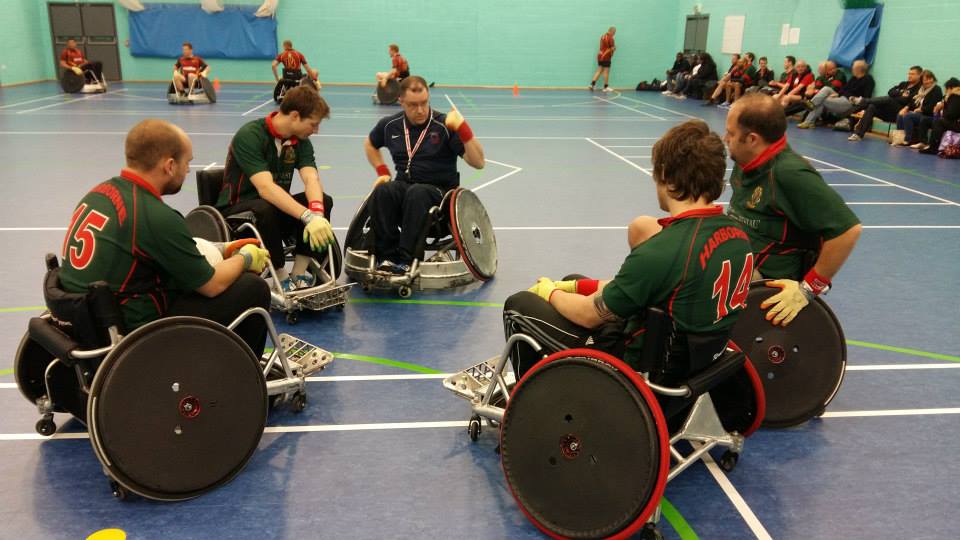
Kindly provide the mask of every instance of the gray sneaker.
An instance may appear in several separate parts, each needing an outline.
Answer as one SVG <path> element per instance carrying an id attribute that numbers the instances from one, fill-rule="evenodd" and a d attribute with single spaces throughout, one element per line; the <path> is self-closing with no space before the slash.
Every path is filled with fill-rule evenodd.
<path id="1" fill-rule="evenodd" d="M 861 136 L 854 133 L 855 134 L 851 134 L 848 138 L 848 141 L 852 141 L 854 142 L 861 141 L 862 137 Z"/>

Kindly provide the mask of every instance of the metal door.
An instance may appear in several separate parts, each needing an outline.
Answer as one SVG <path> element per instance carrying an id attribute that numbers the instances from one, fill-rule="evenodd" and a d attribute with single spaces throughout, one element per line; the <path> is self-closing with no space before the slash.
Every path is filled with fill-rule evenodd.
<path id="1" fill-rule="evenodd" d="M 709 23 L 709 15 L 688 15 L 686 18 L 686 24 L 684 40 L 684 52 L 689 53 L 695 53 L 702 52 L 706 50 L 707 35 Z"/>
<path id="2" fill-rule="evenodd" d="M 73 4 L 49 3 L 48 8 L 55 65 L 58 75 L 62 69 L 59 64 L 61 51 L 66 47 L 67 40 L 71 38 L 76 39 L 78 47 L 83 51 L 86 58 L 102 62 L 104 76 L 109 80 L 121 80 L 119 52 L 113 4 L 93 3 Z"/>

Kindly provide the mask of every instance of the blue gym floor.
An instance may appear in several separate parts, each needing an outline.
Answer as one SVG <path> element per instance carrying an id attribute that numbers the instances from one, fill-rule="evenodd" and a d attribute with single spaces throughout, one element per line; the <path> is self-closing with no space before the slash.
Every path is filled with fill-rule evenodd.
<path id="1" fill-rule="evenodd" d="M 277 316 L 279 327 L 338 354 L 338 359 L 308 385 L 309 405 L 303 415 L 273 411 L 262 444 L 244 472 L 228 486 L 192 501 L 176 504 L 114 501 L 81 426 L 72 421 L 51 441 L 34 434 L 35 408 L 18 393 L 12 378 L 13 354 L 30 317 L 40 312 L 44 253 L 58 251 L 72 208 L 89 188 L 121 170 L 124 132 L 143 117 L 160 117 L 184 127 L 194 141 L 194 168 L 222 165 L 231 135 L 243 123 L 272 111 L 271 86 L 226 84 L 216 105 L 168 106 L 162 84 L 114 84 L 106 95 L 63 96 L 53 82 L 0 90 L 0 242 L 4 263 L 0 269 L 0 482 L 0 538 L 82 538 L 99 529 L 119 527 L 132 538 L 539 538 L 506 489 L 490 428 L 473 444 L 464 430 L 469 406 L 442 388 L 442 376 L 497 354 L 503 343 L 499 303 L 542 275 L 557 277 L 570 272 L 611 277 L 626 254 L 625 223 L 638 214 L 660 215 L 649 175 L 651 146 L 667 128 L 690 117 L 704 118 L 721 135 L 726 113 L 652 93 L 592 94 L 584 91 L 534 91 L 433 89 L 432 105 L 447 111 L 446 93 L 462 111 L 485 148 L 488 166 L 478 173 L 461 164 L 462 185 L 477 190 L 497 230 L 500 266 L 494 281 L 465 290 L 416 294 L 411 302 L 354 291 L 344 312 L 304 317 L 291 329 Z M 667 538 L 926 539 L 960 537 L 960 472 L 956 448 L 960 427 L 960 323 L 960 170 L 957 163 L 921 155 L 871 139 L 856 144 L 829 130 L 802 131 L 790 126 L 788 137 L 793 148 L 807 157 L 850 204 L 866 226 L 859 244 L 826 299 L 842 322 L 849 344 L 849 374 L 825 416 L 796 429 L 760 432 L 748 441 L 738 467 L 729 475 L 699 463 L 667 486 L 666 498 L 673 507 L 661 524 Z M 333 113 L 313 139 L 325 189 L 334 197 L 333 223 L 342 239 L 352 214 L 374 179 L 360 144 L 378 118 L 400 109 L 371 105 L 369 88 L 325 87 Z M 193 176 L 169 203 L 185 212 L 197 204 Z"/>

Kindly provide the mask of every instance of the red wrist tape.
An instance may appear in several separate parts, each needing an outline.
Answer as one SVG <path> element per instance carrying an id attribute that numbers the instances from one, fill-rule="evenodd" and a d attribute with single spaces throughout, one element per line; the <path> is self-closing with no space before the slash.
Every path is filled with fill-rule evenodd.
<path id="1" fill-rule="evenodd" d="M 457 132 L 462 142 L 465 144 L 474 138 L 472 130 L 466 121 L 463 121 L 460 126 L 457 130 Z"/>
<path id="2" fill-rule="evenodd" d="M 804 282 L 808 285 L 815 295 L 818 295 L 830 288 L 831 284 L 830 280 L 818 274 L 812 267 L 804 278 Z"/>
<path id="3" fill-rule="evenodd" d="M 390 171 L 388 167 L 384 164 L 380 164 L 382 165 L 379 165 L 375 168 L 378 175 L 379 176 L 390 176 Z"/>
<path id="4" fill-rule="evenodd" d="M 599 280 L 593 279 L 581 279 L 576 281 L 576 293 L 585 296 L 591 295 L 597 291 L 599 287 Z"/>
<path id="5" fill-rule="evenodd" d="M 324 212 L 324 205 L 321 200 L 309 201 L 309 210 L 314 213 L 318 213 L 323 214 Z"/>

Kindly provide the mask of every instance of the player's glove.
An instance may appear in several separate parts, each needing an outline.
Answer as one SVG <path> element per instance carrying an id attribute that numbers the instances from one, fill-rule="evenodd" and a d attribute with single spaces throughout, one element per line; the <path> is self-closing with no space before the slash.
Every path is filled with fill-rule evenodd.
<path id="1" fill-rule="evenodd" d="M 244 262 L 244 270 L 250 271 L 261 274 L 270 260 L 270 253 L 266 250 L 261 248 L 257 245 L 248 243 L 242 246 L 238 252 L 243 258 Z"/>
<path id="2" fill-rule="evenodd" d="M 226 259 L 237 253 L 241 248 L 247 245 L 253 245 L 259 247 L 261 242 L 255 238 L 247 238 L 221 244 L 223 258 Z"/>
<path id="3" fill-rule="evenodd" d="M 815 296 L 813 292 L 799 282 L 792 280 L 775 280 L 767 283 L 768 287 L 778 288 L 782 291 L 770 297 L 761 304 L 762 310 L 772 306 L 764 317 L 773 324 L 787 326 L 797 315 Z"/>
<path id="4" fill-rule="evenodd" d="M 554 281 L 546 277 L 542 277 L 538 279 L 537 283 L 528 289 L 528 291 L 536 294 L 548 302 L 549 302 L 552 295 L 558 289 Z"/>
<path id="5" fill-rule="evenodd" d="M 448 129 L 457 133 L 464 144 L 472 140 L 474 136 L 472 130 L 465 120 L 460 112 L 455 107 L 449 112 L 447 114 L 444 123 Z"/>
<path id="6" fill-rule="evenodd" d="M 334 234 L 331 226 L 328 220 L 321 214 L 306 210 L 300 218 L 304 225 L 303 240 L 309 243 L 311 248 L 315 251 L 319 251 L 324 247 L 334 242 Z"/>
<path id="7" fill-rule="evenodd" d="M 567 280 L 565 281 L 555 281 L 554 285 L 556 289 L 561 290 L 568 293 L 577 293 L 577 280 Z"/>
<path id="8" fill-rule="evenodd" d="M 77 75 L 83 75 L 83 72 L 81 68 L 76 66 L 74 66 L 70 69 Z"/>

